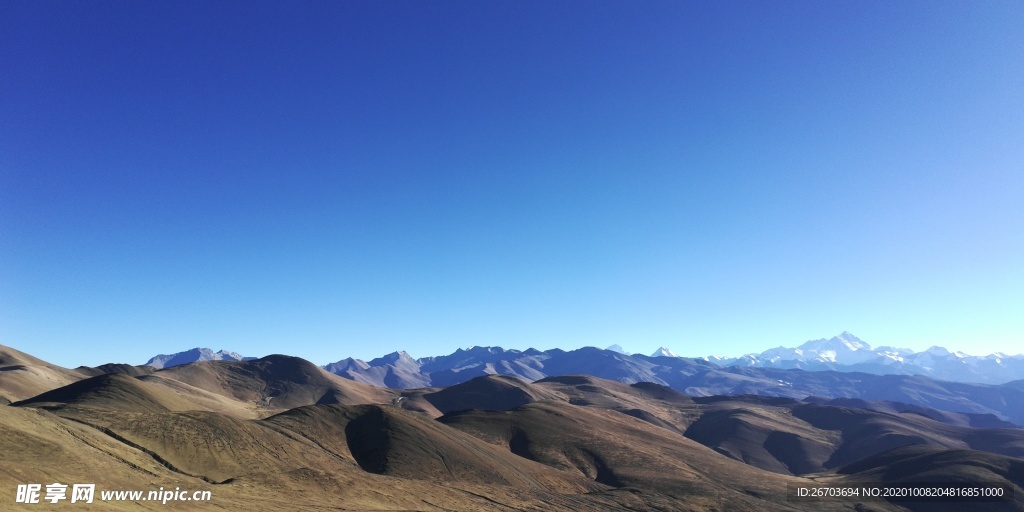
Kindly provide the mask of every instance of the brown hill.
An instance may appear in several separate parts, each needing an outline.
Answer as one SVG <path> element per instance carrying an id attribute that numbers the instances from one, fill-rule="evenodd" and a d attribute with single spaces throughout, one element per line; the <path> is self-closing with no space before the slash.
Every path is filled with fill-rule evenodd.
<path id="1" fill-rule="evenodd" d="M 602 379 L 585 375 L 570 375 L 568 376 L 550 377 L 534 382 L 535 387 L 546 389 L 561 396 L 562 400 L 574 405 L 610 409 L 642 420 L 655 425 L 680 433 L 698 416 L 699 410 L 691 398 L 668 387 L 653 383 L 645 382 L 630 384 Z"/>
<path id="2" fill-rule="evenodd" d="M 759 468 L 782 474 L 803 474 L 820 472 L 896 447 L 912 444 L 928 444 L 950 449 L 972 448 L 1017 457 L 1024 453 L 1024 429 L 977 429 L 954 424 L 967 418 L 932 418 L 938 411 L 883 412 L 879 410 L 818 405 L 781 397 L 742 396 L 691 398 L 666 387 L 651 383 L 627 384 L 581 375 L 545 378 L 530 384 L 508 377 L 486 377 L 421 396 L 444 396 L 448 402 L 437 402 L 449 413 L 468 408 L 500 410 L 509 409 L 543 400 L 563 402 L 588 408 L 607 409 L 633 417 L 675 433 L 682 434 L 731 458 Z M 476 401 L 460 404 L 464 393 Z M 405 395 L 415 396 L 415 390 Z"/>
<path id="3" fill-rule="evenodd" d="M 132 412 L 165 412 L 173 410 L 187 410 L 191 408 L 191 404 L 173 394 L 164 393 L 132 377 L 122 374 L 106 374 L 79 381 L 13 404 L 17 406 L 29 406 L 51 408 L 69 405 L 90 406 Z"/>
<path id="4" fill-rule="evenodd" d="M 842 440 L 840 433 L 815 428 L 811 425 L 793 416 L 788 408 L 760 407 L 755 404 L 729 401 L 709 404 L 704 408 L 698 420 L 689 426 L 685 432 L 686 436 L 729 457 L 769 471 L 788 474 L 800 474 L 821 471 Z"/>
<path id="5" fill-rule="evenodd" d="M 1003 485 L 1012 490 L 1013 501 L 988 503 L 979 501 L 961 502 L 946 500 L 919 501 L 915 500 L 891 500 L 913 511 L 1019 511 L 1024 510 L 1024 460 L 974 450 L 946 450 L 936 446 L 914 445 L 899 448 L 875 455 L 838 469 L 835 474 L 844 476 L 836 481 L 849 483 L 864 482 L 909 483 L 921 482 L 936 483 L 957 482 L 984 485 Z"/>
<path id="6" fill-rule="evenodd" d="M 357 406 L 317 405 L 294 409 L 267 419 L 263 423 L 300 434 L 307 439 L 319 439 L 321 447 L 348 461 L 352 461 L 368 472 L 404 478 L 438 481 L 469 482 L 486 485 L 502 485 L 567 493 L 578 493 L 607 489 L 587 479 L 556 471 L 541 464 L 517 457 L 506 450 L 500 450 L 472 436 L 421 415 L 388 406 L 368 405 Z"/>
<path id="7" fill-rule="evenodd" d="M 759 468 L 782 474 L 802 474 L 819 472 L 897 447 L 912 444 L 927 444 L 949 449 L 971 448 L 1016 457 L 1024 455 L 1024 429 L 978 429 L 953 424 L 965 418 L 946 418 L 939 413 L 939 421 L 930 418 L 936 411 L 885 412 L 876 410 L 833 406 L 823 407 L 786 398 L 752 396 L 714 397 L 693 399 L 666 387 L 650 383 L 625 384 L 586 376 L 574 375 L 542 379 L 527 387 L 530 391 L 546 390 L 548 399 L 591 408 L 607 409 L 628 415 L 675 433 L 681 433 L 731 458 Z M 478 408 L 503 409 L 516 405 L 515 401 L 500 400 L 478 404 Z M 452 387 L 444 391 L 454 396 L 458 388 Z M 519 403 L 533 403 L 524 397 Z"/>
<path id="8" fill-rule="evenodd" d="M 553 492 L 537 487 L 522 488 L 460 481 L 434 482 L 416 478 L 399 478 L 371 473 L 299 432 L 312 432 L 311 421 L 293 420 L 294 431 L 278 422 L 244 421 L 209 412 L 165 413 L 131 413 L 83 406 L 60 409 L 67 419 L 41 409 L 0 407 L 0 486 L 12 490 L 22 483 L 96 483 L 96 502 L 88 507 L 97 510 L 153 510 L 324 511 L 331 510 L 488 511 L 498 509 L 571 511 L 576 510 L 625 510 L 618 502 L 645 503 L 629 496 Z M 213 493 L 210 503 L 130 501 L 100 502 L 101 490 L 154 490 L 161 489 L 204 490 Z M 523 460 L 510 462 L 506 475 L 523 474 L 564 491 L 576 488 L 589 489 L 593 484 Z M 52 510 L 48 503 L 19 506 L 8 501 L 3 510 Z M 73 508 L 64 501 L 57 509 Z"/>
<path id="9" fill-rule="evenodd" d="M 917 413 L 891 413 L 874 410 L 813 404 L 784 399 L 749 396 L 699 398 L 700 408 L 698 419 L 688 426 L 685 435 L 727 456 L 770 471 L 793 474 L 815 473 L 847 464 L 897 447 L 920 444 L 949 449 L 977 449 L 1019 458 L 1024 452 L 1024 429 L 980 429 L 948 424 Z"/>
<path id="10" fill-rule="evenodd" d="M 1014 424 L 1000 419 L 992 414 L 980 414 L 944 411 L 916 405 L 886 401 L 875 401 L 852 398 L 825 399 L 814 397 L 808 397 L 805 402 L 853 408 L 866 409 L 895 414 L 901 414 L 910 413 L 922 415 L 941 422 L 959 426 L 979 428 L 1018 428 Z"/>
<path id="11" fill-rule="evenodd" d="M 202 390 L 175 380 L 155 375 L 144 375 L 137 378 L 119 373 L 101 375 L 76 382 L 16 403 L 13 405 L 43 408 L 53 410 L 69 408 L 95 408 L 131 412 L 206 411 L 219 412 L 233 417 L 245 419 L 260 417 L 262 413 L 256 406 Z"/>
<path id="12" fill-rule="evenodd" d="M 149 372 L 125 365 L 108 365 L 109 372 L 42 392 L 14 406 L 0 406 L 0 486 L 78 478 L 124 489 L 173 485 L 212 490 L 218 499 L 210 508 L 232 510 L 760 510 L 893 510 L 888 503 L 829 503 L 810 506 L 786 500 L 787 484 L 810 482 L 788 473 L 814 473 L 816 479 L 888 478 L 881 467 L 899 477 L 968 475 L 968 465 L 936 455 L 982 449 L 1019 457 L 1024 451 L 1024 430 L 978 429 L 938 422 L 919 414 L 817 405 L 776 398 L 734 397 L 693 399 L 656 383 L 627 384 L 578 375 L 547 378 L 530 384 L 512 377 L 486 376 L 450 388 L 390 391 L 336 377 L 297 357 L 270 356 L 254 361 L 209 361 Z M 981 453 L 976 466 L 1014 482 L 1017 459 Z M 896 458 L 824 472 L 878 453 L 896 453 Z M 911 460 L 907 454 L 933 457 L 916 473 L 899 465 Z M 909 442 L 933 447 L 923 452 L 883 452 Z M 44 363 L 20 358 L 17 364 L 47 368 Z"/>
<path id="13" fill-rule="evenodd" d="M 254 419 L 264 417 L 272 413 L 255 403 L 247 402 L 205 390 L 162 374 L 142 375 L 136 379 L 149 387 L 159 389 L 160 394 L 173 394 L 191 404 L 186 408 L 176 408 L 172 410 L 179 411 L 193 410 L 217 412 L 241 419 Z"/>
<path id="14" fill-rule="evenodd" d="M 555 402 L 532 403 L 511 411 L 464 411 L 443 416 L 439 421 L 474 435 L 523 457 L 621 489 L 634 488 L 656 492 L 670 497 L 686 505 L 681 509 L 757 510 L 790 508 L 785 497 L 786 484 L 801 480 L 766 472 L 725 457 L 678 434 L 618 412 Z M 853 507 L 847 503 L 838 507 Z"/>
<path id="15" fill-rule="evenodd" d="M 208 490 L 211 486 L 203 481 L 185 476 L 170 470 L 147 454 L 131 447 L 95 429 L 39 409 L 29 408 L 0 407 L 0 486 L 10 491 L 3 510 L 53 510 L 46 501 L 41 504 L 17 506 L 14 502 L 13 491 L 20 484 L 77 483 L 95 483 L 97 492 L 96 501 L 93 505 L 83 505 L 98 510 L 182 510 L 172 504 L 164 506 L 159 502 L 99 502 L 100 490 L 125 489 L 156 490 L 161 486 L 171 489 Z M 242 498 L 244 494 L 227 489 L 217 489 L 217 497 L 227 502 Z M 283 504 L 272 495 L 264 494 L 269 503 Z M 58 509 L 71 508 L 65 500 Z"/>
<path id="16" fill-rule="evenodd" d="M 422 397 L 442 413 L 471 409 L 508 410 L 540 400 L 555 399 L 556 395 L 512 376 L 496 375 L 489 375 L 480 377 L 433 392 L 424 393 Z"/>
<path id="17" fill-rule="evenodd" d="M 16 404 L 37 407 L 87 407 L 119 410 L 129 412 L 201 411 L 219 412 L 240 419 L 260 418 L 293 407 L 318 403 L 385 403 L 390 401 L 394 392 L 357 383 L 329 374 L 304 359 L 284 356 L 269 356 L 255 361 L 213 361 L 194 363 L 155 372 L 140 372 L 140 377 L 131 377 L 132 371 L 103 374 L 75 382 L 31 397 Z"/>
<path id="18" fill-rule="evenodd" d="M 82 379 L 85 375 L 44 361 L 9 347 L 0 345 L 0 395 L 11 401 L 22 400 Z"/>
<path id="19" fill-rule="evenodd" d="M 342 404 L 387 403 L 397 396 L 397 392 L 356 382 L 331 374 L 301 358 L 279 355 L 271 355 L 257 360 L 241 361 L 205 361 L 178 366 L 158 371 L 154 375 L 179 381 L 200 389 L 272 411 L 279 411 L 305 405 L 318 404 Z"/>
<path id="20" fill-rule="evenodd" d="M 59 411 L 80 424 L 77 429 L 89 424 L 112 441 L 119 441 L 124 452 L 151 459 L 147 464 L 160 466 L 190 488 L 210 488 L 219 497 L 216 508 L 255 510 L 327 510 L 340 506 L 347 510 L 705 510 L 706 505 L 648 490 L 614 490 L 577 472 L 563 472 L 523 458 L 423 416 L 387 406 L 316 405 L 298 408 L 261 421 L 241 420 L 210 412 L 158 413 L 132 413 L 86 407 L 65 408 Z M 60 462 L 49 458 L 45 450 L 37 449 L 36 459 L 59 471 Z M 171 480 L 152 476 L 138 479 L 158 484 Z M 762 503 L 762 510 L 787 509 L 772 503 Z M 276 499 L 264 501 L 258 496 L 271 493 Z M 73 448 L 88 454 L 88 448 Z M 257 496 L 243 496 L 252 490 Z M 49 415 L 53 421 L 65 421 Z"/>
<path id="21" fill-rule="evenodd" d="M 684 394 L 662 385 L 646 382 L 630 384 L 602 379 L 586 375 L 570 375 L 566 376 L 549 377 L 534 382 L 535 386 L 557 391 L 575 405 L 589 405 L 607 408 L 618 408 L 630 406 L 642 406 L 651 400 L 655 400 L 680 405 L 693 405 L 693 400 Z"/>
<path id="22" fill-rule="evenodd" d="M 123 374 L 135 377 L 153 374 L 155 370 L 153 367 L 144 365 L 137 366 L 121 363 L 109 363 L 95 367 L 79 366 L 73 371 L 86 376 L 94 376 L 106 374 Z"/>
<path id="23" fill-rule="evenodd" d="M 259 421 L 208 411 L 172 412 L 183 407 L 194 407 L 198 388 L 167 377 L 163 371 L 137 378 L 121 374 L 98 376 L 29 400 L 36 408 L 48 403 L 60 417 L 38 410 L 47 421 L 89 429 L 111 447 L 111 457 L 127 460 L 142 458 L 189 487 L 211 488 L 217 495 L 236 498 L 249 491 L 272 498 L 253 506 L 251 497 L 235 502 L 219 501 L 217 508 L 316 509 L 341 506 L 350 510 L 490 510 L 507 508 L 529 510 L 792 510 L 782 498 L 788 477 L 768 473 L 724 457 L 672 431 L 613 410 L 570 405 L 557 389 L 498 378 L 482 379 L 476 386 L 518 390 L 544 399 L 510 411 L 474 411 L 452 416 L 493 415 L 495 431 L 458 428 L 394 406 L 322 404 L 298 407 Z M 271 360 L 249 368 L 235 363 L 201 363 L 187 375 L 199 375 L 218 383 L 220 393 L 246 391 L 258 381 L 288 397 L 313 397 L 320 381 L 305 365 Z M 574 381 L 557 386 L 593 386 L 582 391 L 608 397 L 617 396 L 636 406 L 646 396 L 686 402 L 660 389 L 621 385 L 603 391 L 600 381 Z M 36 464 L 59 473 L 60 463 L 40 447 Z M 72 439 L 49 443 L 59 452 L 61 443 L 85 456 L 92 450 Z M 132 474 L 140 464 L 131 461 L 117 470 Z M 150 476 L 139 479 L 161 486 L 163 479 Z M 206 399 L 215 401 L 221 394 L 209 393 Z M 472 396 L 480 388 L 463 387 Z M 851 504 L 830 507 L 849 510 Z"/>

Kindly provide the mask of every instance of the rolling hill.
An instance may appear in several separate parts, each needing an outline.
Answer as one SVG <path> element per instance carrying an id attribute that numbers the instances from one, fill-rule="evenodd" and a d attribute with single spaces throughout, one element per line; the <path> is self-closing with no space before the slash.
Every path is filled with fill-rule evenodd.
<path id="1" fill-rule="evenodd" d="M 511 376 L 488 374 L 449 386 L 396 390 L 368 385 L 334 375 L 302 359 L 279 355 L 244 361 L 202 361 L 155 370 L 118 364 L 64 374 L 60 368 L 16 354 L 24 362 L 68 377 L 71 382 L 0 407 L 0 485 L 80 479 L 106 489 L 157 488 L 170 485 L 213 492 L 210 508 L 229 510 L 741 510 L 906 510 L 901 504 L 871 501 L 808 503 L 791 501 L 786 490 L 793 485 L 880 480 L 975 477 L 1019 487 L 1017 471 L 1024 462 L 1024 431 L 991 416 L 944 412 L 917 405 L 878 401 L 788 398 L 757 395 L 691 396 L 661 383 L 610 380 L 588 375 L 550 376 L 531 382 Z M 133 509 L 128 503 L 110 503 L 110 510 Z M 1024 498 L 1001 505 L 1013 511 Z M 596 354 L 611 364 L 618 359 Z"/>
<path id="2" fill-rule="evenodd" d="M 85 374 L 57 366 L 41 360 L 12 348 L 0 345 L 0 396 L 9 401 L 16 401 L 31 397 L 58 387 L 66 385 L 86 377 Z"/>

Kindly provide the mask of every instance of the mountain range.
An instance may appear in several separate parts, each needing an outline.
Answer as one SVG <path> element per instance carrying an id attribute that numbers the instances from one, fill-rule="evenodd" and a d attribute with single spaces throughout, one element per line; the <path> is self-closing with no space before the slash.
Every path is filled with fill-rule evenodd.
<path id="1" fill-rule="evenodd" d="M 647 382 L 666 386 L 690 396 L 703 396 L 747 394 L 783 397 L 801 400 L 809 396 L 831 399 L 842 398 L 891 401 L 950 411 L 989 415 L 1024 426 L 1024 389 L 1017 383 L 1001 385 L 950 382 L 914 375 L 879 375 L 859 372 L 815 371 L 766 367 L 724 366 L 706 360 L 680 357 L 631 355 L 589 347 L 569 351 L 507 350 L 496 347 L 472 347 L 446 356 L 416 359 L 401 351 L 366 362 L 351 358 L 324 366 L 325 370 L 360 383 L 396 389 L 451 386 L 484 375 L 510 375 L 529 381 L 567 374 L 584 374 L 629 384 Z"/>
<path id="2" fill-rule="evenodd" d="M 855 367 L 863 369 L 867 366 L 869 346 L 848 332 L 828 340 L 816 340 L 790 350 L 808 359 L 823 358 L 844 369 L 840 372 L 826 365 L 808 362 L 802 367 L 784 367 L 780 365 L 726 364 L 733 361 L 705 358 L 683 358 L 660 350 L 651 356 L 587 347 L 570 351 L 529 349 L 524 351 L 478 346 L 458 350 L 450 355 L 415 359 L 402 350 L 368 361 L 348 358 L 321 367 L 328 372 L 359 383 L 394 389 L 404 389 L 451 386 L 485 375 L 509 375 L 528 381 L 569 374 L 584 374 L 625 383 L 648 382 L 666 386 L 691 396 L 737 395 L 742 394 L 784 397 L 800 400 L 810 397 L 897 402 L 955 412 L 987 415 L 1024 426 L 1024 379 L 1000 385 L 943 380 L 914 374 L 852 371 L 853 365 L 841 365 L 841 361 L 862 361 Z"/>
<path id="3" fill-rule="evenodd" d="M 624 382 L 577 374 L 552 375 L 532 382 L 509 375 L 479 375 L 453 385 L 398 389 L 373 386 L 343 378 L 300 358 L 280 354 L 242 361 L 201 361 L 160 369 L 120 365 L 68 370 L 7 347 L 0 347 L 0 397 L 18 397 L 0 411 L 0 485 L 12 489 L 24 483 L 95 482 L 98 490 L 175 488 L 212 491 L 213 503 L 189 503 L 188 509 L 251 510 L 524 510 L 841 511 L 1024 510 L 1024 431 L 988 414 L 959 413 L 881 400 L 770 397 L 752 395 L 692 396 L 653 382 Z M 916 482 L 977 482 L 1004 487 L 1014 498 L 994 503 L 847 501 L 797 501 L 786 491 L 796 486 L 855 485 L 861 482 Z M 496 360 L 508 355 L 493 349 L 476 348 L 422 363 L 441 365 L 426 374 L 472 365 L 483 351 Z M 162 510 L 184 504 L 139 500 L 98 504 L 104 510 Z M 943 383 L 917 376 L 928 384 L 915 392 L 943 394 Z M 404 366 L 409 362 L 399 354 L 367 367 Z M 547 351 L 524 355 L 547 362 L 560 357 Z M 612 352 L 582 349 L 576 356 Z M 760 369 L 775 372 L 802 372 L 798 370 Z"/>
<path id="4" fill-rule="evenodd" d="M 810 371 L 858 372 L 879 375 L 919 375 L 952 382 L 999 384 L 1024 379 L 1024 355 L 1009 355 L 998 353 L 982 356 L 974 356 L 936 346 L 920 352 L 888 346 L 873 347 L 848 331 L 828 339 L 810 340 L 794 348 L 780 347 L 736 357 L 707 356 L 696 358 L 720 367 L 734 366 L 756 368 L 798 369 Z M 524 351 L 508 350 L 498 347 L 470 347 L 446 356 L 415 358 L 401 350 L 369 361 L 347 358 L 324 366 L 328 371 L 357 381 L 397 388 L 404 388 L 428 385 L 447 385 L 464 380 L 466 375 L 479 375 L 491 373 L 509 374 L 535 380 L 554 373 L 542 370 L 544 362 L 563 352 L 558 350 L 540 351 L 531 348 Z M 195 348 L 188 351 L 152 357 L 146 364 L 158 369 L 191 362 L 209 360 L 242 360 L 242 355 L 222 350 L 217 352 L 204 348 Z M 663 346 L 648 358 L 626 352 L 620 345 L 611 345 L 604 350 L 618 354 L 645 359 L 664 357 L 681 358 L 677 353 Z"/>
<path id="5" fill-rule="evenodd" d="M 949 381 L 1000 384 L 1024 378 L 1024 355 L 1009 355 L 998 353 L 982 356 L 973 356 L 958 351 L 954 352 L 938 346 L 933 346 L 923 351 L 916 352 L 909 349 L 884 346 L 873 348 L 866 342 L 846 331 L 835 337 L 808 341 L 795 348 L 780 347 L 732 358 L 711 356 L 704 358 L 723 366 L 737 366 L 775 368 L 797 368 L 811 371 L 826 370 L 870 373 L 880 375 L 921 375 Z"/>

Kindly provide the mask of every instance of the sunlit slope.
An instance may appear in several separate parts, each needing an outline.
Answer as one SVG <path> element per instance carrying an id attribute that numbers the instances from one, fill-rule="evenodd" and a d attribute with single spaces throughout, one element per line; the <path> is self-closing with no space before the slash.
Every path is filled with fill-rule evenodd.
<path id="1" fill-rule="evenodd" d="M 86 406 L 66 407 L 57 411 L 74 420 L 78 429 L 94 429 L 90 435 L 104 437 L 114 453 L 131 452 L 173 474 L 177 480 L 158 475 L 149 480 L 155 485 L 167 485 L 168 480 L 187 488 L 209 488 L 218 496 L 238 497 L 248 492 L 273 495 L 275 505 L 253 497 L 218 502 L 215 508 L 254 510 L 288 509 L 397 510 L 619 510 L 636 509 L 707 510 L 701 503 L 692 504 L 658 492 L 618 492 L 577 472 L 564 472 L 521 457 L 421 415 L 386 406 L 315 405 L 300 408 L 263 420 L 242 420 L 211 412 L 125 412 Z M 51 475 L 65 475 L 60 462 L 43 448 L 35 448 L 36 464 L 49 468 Z M 16 412 L 44 415 L 54 422 L 67 422 L 43 410 L 8 408 Z M 93 477 L 110 486 L 102 473 Z M 23 476 L 31 481 L 42 477 L 31 474 Z"/>
<path id="2" fill-rule="evenodd" d="M 196 406 L 181 395 L 163 390 L 156 386 L 148 384 L 128 375 L 120 374 L 106 374 L 82 380 L 41 394 L 17 403 L 16 405 L 52 408 L 68 405 L 90 406 L 132 412 L 165 412 L 175 410 L 190 410 Z"/>
<path id="3" fill-rule="evenodd" d="M 666 386 L 647 382 L 628 384 L 607 380 L 585 375 L 567 375 L 569 376 L 550 377 L 534 382 L 533 386 L 559 394 L 565 402 L 578 406 L 610 409 L 680 433 L 699 415 L 700 410 L 690 397 Z"/>
<path id="4" fill-rule="evenodd" d="M 95 429 L 39 409 L 27 408 L 0 407 L 0 488 L 6 489 L 3 510 L 19 509 L 14 503 L 14 491 L 19 484 L 48 484 L 56 482 L 70 485 L 74 484 L 95 483 L 98 490 L 153 490 L 178 487 L 191 490 L 204 490 L 212 488 L 208 483 L 172 471 L 143 451 L 133 448 Z M 186 510 L 173 504 L 165 506 L 155 503 L 112 502 L 107 504 L 77 505 L 99 510 Z M 229 490 L 216 489 L 224 501 L 235 499 L 240 495 Z M 24 510 L 52 510 L 45 501 L 44 504 L 24 505 Z M 58 509 L 71 508 L 65 501 Z"/>
<path id="5" fill-rule="evenodd" d="M 264 420 L 261 424 L 273 426 L 281 431 L 298 433 L 308 439 L 317 439 L 320 446 L 343 458 L 354 462 L 365 471 L 404 478 L 512 486 L 520 488 L 572 493 L 581 493 L 607 488 L 588 479 L 556 471 L 541 464 L 520 458 L 504 450 L 500 450 L 472 436 L 420 415 L 389 406 L 368 405 L 356 406 L 319 405 L 298 408 Z"/>
<path id="6" fill-rule="evenodd" d="M 98 490 L 156 490 L 161 487 L 211 491 L 212 499 L 209 503 L 108 502 L 89 505 L 63 503 L 57 504 L 14 505 L 12 493 L 3 510 L 72 510 L 86 506 L 93 510 L 152 510 L 321 511 L 333 510 L 486 511 L 504 508 L 524 510 L 623 510 L 612 497 L 550 492 L 533 487 L 522 489 L 499 485 L 485 485 L 456 481 L 438 483 L 369 473 L 298 434 L 253 421 L 243 421 L 213 413 L 130 413 L 80 407 L 60 410 L 78 416 L 73 421 L 36 408 L 0 407 L 0 485 L 12 492 L 19 483 L 95 483 Z M 536 463 L 541 472 L 555 473 L 551 480 L 573 482 L 572 475 L 563 476 Z M 577 479 L 575 485 L 585 487 L 591 484 Z"/>
<path id="7" fill-rule="evenodd" d="M 71 383 L 86 377 L 81 373 L 52 364 L 11 348 L 0 345 L 0 397 L 4 397 L 10 401 L 22 400 Z"/>
<path id="8" fill-rule="evenodd" d="M 802 480 L 764 471 L 730 459 L 672 431 L 615 411 L 576 406 L 558 402 L 532 403 L 510 411 L 463 411 L 441 417 L 441 422 L 477 436 L 520 456 L 615 487 L 644 489 L 666 495 L 695 508 L 735 510 L 791 509 L 785 498 L 786 483 Z"/>
<path id="9" fill-rule="evenodd" d="M 511 376 L 489 375 L 491 376 L 480 377 L 433 392 L 425 393 L 422 397 L 443 413 L 471 409 L 482 409 L 503 410 L 517 407 L 538 401 L 561 398 L 555 394 Z"/>
<path id="10" fill-rule="evenodd" d="M 153 374 L 166 378 L 173 379 L 210 392 L 249 404 L 255 404 L 265 409 L 278 411 L 311 404 L 337 404 L 388 403 L 397 393 L 393 391 L 355 382 L 329 373 L 306 360 L 291 356 L 271 355 L 257 360 L 245 361 L 205 361 L 173 367 Z"/>
<path id="11" fill-rule="evenodd" d="M 968 475 L 1013 481 L 1024 450 L 1024 431 L 1017 429 L 977 429 L 961 425 L 973 418 L 937 416 L 949 424 L 930 418 L 931 411 L 896 412 L 751 396 L 692 398 L 659 384 L 614 382 L 584 375 L 550 377 L 533 383 L 507 376 L 488 375 L 446 388 L 387 390 L 341 379 L 300 358 L 273 355 L 259 360 L 199 362 L 150 373 L 119 367 L 117 372 L 78 380 L 2 408 L 5 414 L 4 447 L 15 461 L 27 461 L 21 474 L 13 463 L 2 466 L 9 481 L 61 481 L 63 458 L 73 455 L 68 474 L 87 476 L 90 465 L 102 469 L 92 476 L 108 488 L 143 489 L 170 485 L 211 490 L 223 499 L 208 507 L 229 510 L 757 510 L 896 510 L 887 503 L 795 503 L 786 498 L 787 484 L 821 480 L 887 478 L 876 461 L 860 468 L 855 463 L 896 452 L 896 461 L 921 454 L 932 456 L 919 474 L 959 478 Z M 972 466 L 940 454 L 967 453 L 963 459 L 982 461 Z"/>
<path id="12" fill-rule="evenodd" d="M 192 363 L 134 377 L 126 373 L 102 374 L 47 391 L 21 401 L 18 405 L 50 408 L 73 406 L 99 407 L 133 412 L 204 411 L 219 412 L 239 419 L 260 418 L 294 407 L 319 403 L 386 403 L 392 400 L 393 391 L 357 383 L 330 374 L 303 359 L 285 356 L 269 356 L 258 360 L 233 362 L 215 361 Z"/>

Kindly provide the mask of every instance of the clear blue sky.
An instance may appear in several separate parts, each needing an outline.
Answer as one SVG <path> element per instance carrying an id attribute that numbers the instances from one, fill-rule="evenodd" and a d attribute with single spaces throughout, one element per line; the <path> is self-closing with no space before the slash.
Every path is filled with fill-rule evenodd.
<path id="1" fill-rule="evenodd" d="M 11 0 L 0 3 L 0 342 L 65 366 L 144 361 L 153 355 L 202 346 L 256 355 L 288 352 L 322 364 L 350 356 L 368 359 L 400 348 L 418 356 L 445 354 L 469 345 L 538 348 L 620 345 L 647 354 L 663 344 L 684 355 L 735 355 L 851 331 L 869 342 L 922 349 L 935 344 L 974 353 L 1024 352 L 1024 4 L 1018 1 L 940 2 L 529 2 L 46 2 Z"/>

